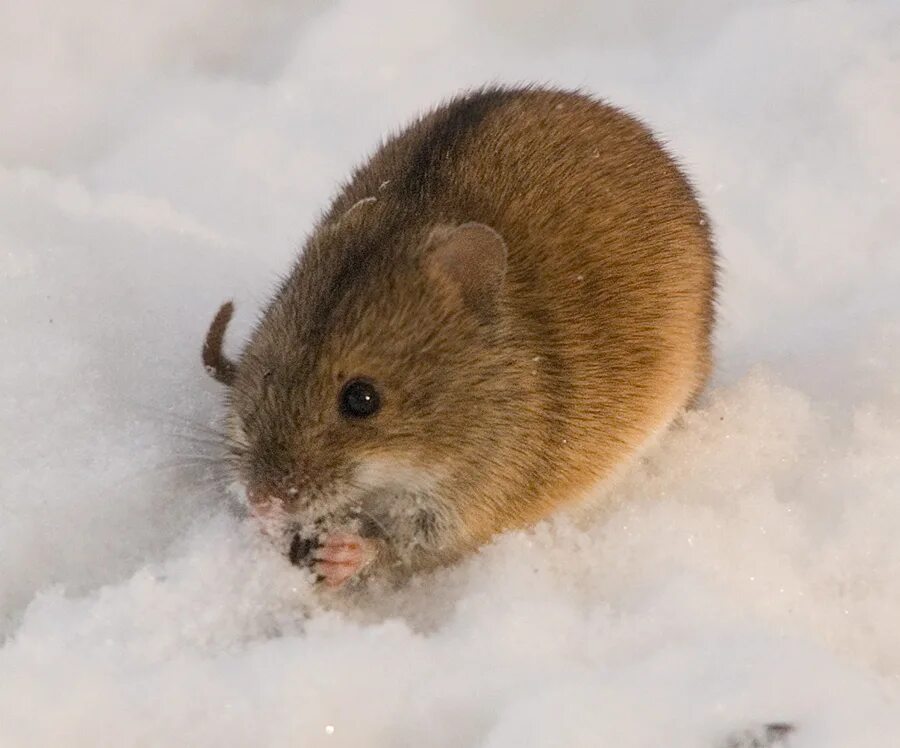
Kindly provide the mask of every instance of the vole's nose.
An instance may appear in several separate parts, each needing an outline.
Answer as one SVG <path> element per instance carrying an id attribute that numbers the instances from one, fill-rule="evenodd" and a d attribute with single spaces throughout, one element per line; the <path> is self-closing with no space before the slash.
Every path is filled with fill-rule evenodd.
<path id="1" fill-rule="evenodd" d="M 281 490 L 265 485 L 248 485 L 246 492 L 251 512 L 257 516 L 269 516 L 283 510 L 293 497 L 292 491 L 296 494 L 296 489 L 285 489 Z"/>

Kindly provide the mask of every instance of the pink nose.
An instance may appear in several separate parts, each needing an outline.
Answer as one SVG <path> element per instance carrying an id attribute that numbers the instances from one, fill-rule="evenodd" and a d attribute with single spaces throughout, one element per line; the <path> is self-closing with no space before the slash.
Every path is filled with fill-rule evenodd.
<path id="1" fill-rule="evenodd" d="M 268 488 L 259 486 L 251 486 L 247 488 L 247 498 L 250 505 L 251 512 L 257 516 L 265 516 L 270 515 L 282 509 L 285 501 Z"/>

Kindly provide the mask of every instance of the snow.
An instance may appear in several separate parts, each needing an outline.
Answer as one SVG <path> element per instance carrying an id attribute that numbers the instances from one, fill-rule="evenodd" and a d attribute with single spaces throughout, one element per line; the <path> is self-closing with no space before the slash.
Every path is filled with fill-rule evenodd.
<path id="1" fill-rule="evenodd" d="M 8 0 L 0 15 L 0 439 L 0 745 L 383 746 L 717 746 L 730 733 L 776 720 L 796 723 L 793 748 L 880 748 L 900 741 L 900 271 L 900 8 L 894 0 L 763 2 L 463 2 L 107 1 Z M 201 427 L 216 424 L 221 392 L 199 365 L 200 342 L 211 316 L 226 297 L 238 302 L 232 344 L 245 333 L 335 185 L 386 131 L 462 87 L 493 81 L 533 80 L 585 87 L 639 114 L 662 134 L 692 174 L 713 221 L 723 259 L 717 373 L 706 399 L 614 486 L 580 511 L 502 538 L 468 560 L 354 612 L 318 608 L 304 576 L 286 564 L 232 513 L 227 491 L 212 479 Z"/>

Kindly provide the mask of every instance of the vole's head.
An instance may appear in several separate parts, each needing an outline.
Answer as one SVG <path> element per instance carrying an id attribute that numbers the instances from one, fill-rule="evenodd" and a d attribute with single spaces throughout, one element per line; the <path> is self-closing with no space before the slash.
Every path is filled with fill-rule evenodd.
<path id="1" fill-rule="evenodd" d="M 360 239 L 360 233 L 325 229 L 315 236 L 263 317 L 236 364 L 221 354 L 222 339 L 231 314 L 231 304 L 224 305 L 211 326 L 204 349 L 204 362 L 211 374 L 228 386 L 228 429 L 234 466 L 258 514 L 274 508 L 299 526 L 357 516 L 397 542 L 441 549 L 459 531 L 460 513 L 446 487 L 478 469 L 478 459 L 489 461 L 504 414 L 515 408 L 515 394 L 503 381 L 508 358 L 504 344 L 503 291 L 507 252 L 502 238 L 486 225 L 470 224 L 388 232 Z M 378 242 L 392 242 L 392 251 L 383 251 Z"/>

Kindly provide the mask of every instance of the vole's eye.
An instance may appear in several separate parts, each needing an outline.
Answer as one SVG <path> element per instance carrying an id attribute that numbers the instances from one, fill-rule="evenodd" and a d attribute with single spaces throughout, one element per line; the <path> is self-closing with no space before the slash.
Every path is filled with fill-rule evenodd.
<path id="1" fill-rule="evenodd" d="M 364 379 L 352 379 L 344 385 L 339 398 L 339 405 L 342 415 L 348 418 L 359 419 L 371 417 L 380 409 L 380 396 L 374 385 Z"/>

